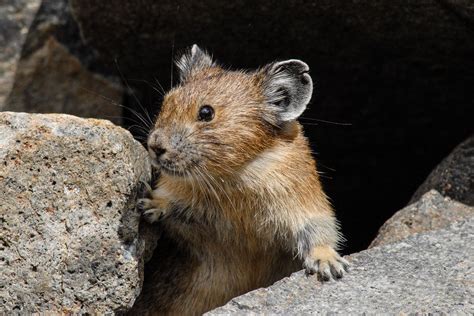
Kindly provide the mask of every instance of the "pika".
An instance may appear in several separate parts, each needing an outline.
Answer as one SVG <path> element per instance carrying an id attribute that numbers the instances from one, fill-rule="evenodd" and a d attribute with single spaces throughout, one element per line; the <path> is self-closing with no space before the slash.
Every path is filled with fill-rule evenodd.
<path id="1" fill-rule="evenodd" d="M 162 173 L 149 197 L 140 201 L 146 221 L 160 224 L 163 232 L 153 259 L 153 272 L 145 281 L 142 293 L 130 314 L 174 314 L 197 315 L 224 304 L 234 297 L 257 288 L 267 286 L 303 267 L 310 274 L 317 274 L 322 281 L 341 278 L 349 263 L 336 252 L 341 236 L 333 210 L 322 188 L 308 142 L 297 119 L 305 109 L 312 96 L 313 86 L 307 63 L 295 59 L 271 63 L 255 71 L 230 71 L 217 64 L 208 53 L 195 45 L 177 61 L 181 82 L 165 95 L 159 115 L 147 141 L 152 162 Z"/>

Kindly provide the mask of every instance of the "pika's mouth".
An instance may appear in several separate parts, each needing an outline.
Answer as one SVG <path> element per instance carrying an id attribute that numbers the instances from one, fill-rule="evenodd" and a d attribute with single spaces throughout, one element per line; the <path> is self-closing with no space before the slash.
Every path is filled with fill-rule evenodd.
<path id="1" fill-rule="evenodd" d="M 159 164 L 160 167 L 162 172 L 163 172 L 166 174 L 177 177 L 185 177 L 186 175 L 186 173 L 179 169 L 177 169 L 173 167 L 168 166 L 164 164 Z"/>
<path id="2" fill-rule="evenodd" d="M 190 174 L 186 171 L 188 166 L 186 162 L 180 159 L 174 154 L 171 159 L 167 157 L 158 157 L 154 151 L 149 149 L 149 155 L 152 166 L 158 170 L 159 170 L 165 174 L 176 177 L 186 177 Z"/>
<path id="3" fill-rule="evenodd" d="M 173 163 L 167 160 L 163 160 L 157 157 L 155 153 L 151 150 L 149 150 L 149 154 L 151 163 L 153 167 L 167 174 L 175 176 L 183 176 L 185 175 L 183 171 L 175 167 Z"/>

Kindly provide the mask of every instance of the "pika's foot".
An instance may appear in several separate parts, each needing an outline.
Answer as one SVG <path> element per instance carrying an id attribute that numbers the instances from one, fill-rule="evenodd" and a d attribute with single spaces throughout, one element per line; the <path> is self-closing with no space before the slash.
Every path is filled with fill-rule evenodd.
<path id="1" fill-rule="evenodd" d="M 313 248 L 309 255 L 305 259 L 303 265 L 305 269 L 307 274 L 317 274 L 319 280 L 324 281 L 329 281 L 331 278 L 336 279 L 340 279 L 348 270 L 349 262 L 343 258 L 332 248 L 328 246 L 318 246 Z"/>
<path id="2" fill-rule="evenodd" d="M 163 215 L 163 211 L 156 207 L 157 206 L 155 201 L 151 199 L 145 198 L 141 198 L 143 199 L 139 199 L 137 205 L 137 209 L 141 212 L 143 217 L 146 221 L 150 223 L 154 223 L 158 221 L 162 216 Z"/>

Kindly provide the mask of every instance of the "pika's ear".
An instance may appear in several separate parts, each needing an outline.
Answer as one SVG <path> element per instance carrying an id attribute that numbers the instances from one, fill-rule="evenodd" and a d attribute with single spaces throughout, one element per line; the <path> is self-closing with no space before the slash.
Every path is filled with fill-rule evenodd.
<path id="1" fill-rule="evenodd" d="M 261 70 L 263 77 L 263 88 L 264 94 L 267 98 L 267 102 L 276 106 L 280 114 L 281 121 L 290 121 L 299 117 L 305 109 L 311 98 L 313 89 L 312 79 L 308 73 L 309 69 L 307 64 L 299 60 L 292 59 L 287 61 L 277 62 L 267 65 Z"/>
<path id="2" fill-rule="evenodd" d="M 179 60 L 177 60 L 176 64 L 179 69 L 180 73 L 180 80 L 184 81 L 195 71 L 200 69 L 207 68 L 215 66 L 211 56 L 205 51 L 199 48 L 195 43 L 187 52 L 183 54 Z"/>

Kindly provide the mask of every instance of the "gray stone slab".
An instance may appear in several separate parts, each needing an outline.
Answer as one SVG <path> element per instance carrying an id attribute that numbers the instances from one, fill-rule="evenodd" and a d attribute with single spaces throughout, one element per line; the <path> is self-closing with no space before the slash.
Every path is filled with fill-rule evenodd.
<path id="1" fill-rule="evenodd" d="M 340 313 L 340 314 L 367 313 L 399 314 L 404 313 L 442 313 L 457 314 L 464 313 L 473 314 L 474 307 L 474 218 L 466 221 L 454 223 L 450 228 L 410 236 L 400 242 L 370 249 L 347 257 L 352 263 L 351 272 L 341 280 L 322 284 L 313 277 L 307 277 L 300 271 L 268 288 L 259 289 L 234 299 L 224 306 L 208 313 L 210 315 L 239 314 L 243 315 L 260 314 L 271 314 L 294 315 Z"/>

